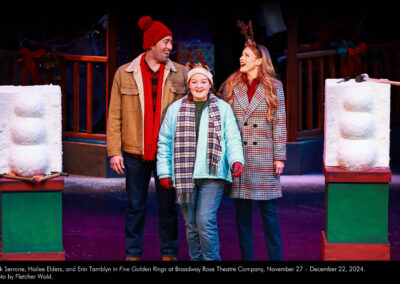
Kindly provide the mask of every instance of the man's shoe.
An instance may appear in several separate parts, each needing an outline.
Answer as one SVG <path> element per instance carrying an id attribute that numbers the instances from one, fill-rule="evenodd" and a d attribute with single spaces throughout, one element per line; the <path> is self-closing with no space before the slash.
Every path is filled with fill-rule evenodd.
<path id="1" fill-rule="evenodd" d="M 126 257 L 126 261 L 139 261 L 142 259 L 139 257 Z"/>
<path id="2" fill-rule="evenodd" d="M 177 257 L 173 256 L 162 256 L 162 261 L 177 261 Z"/>

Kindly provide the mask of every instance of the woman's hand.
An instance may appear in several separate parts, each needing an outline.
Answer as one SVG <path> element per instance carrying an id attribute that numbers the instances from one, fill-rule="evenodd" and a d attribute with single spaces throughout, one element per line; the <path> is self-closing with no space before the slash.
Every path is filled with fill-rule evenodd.
<path id="1" fill-rule="evenodd" d="M 282 161 L 275 160 L 274 163 L 274 175 L 278 175 L 282 174 L 284 166 L 284 162 Z"/>
<path id="2" fill-rule="evenodd" d="M 116 156 L 111 157 L 110 162 L 110 166 L 112 169 L 113 170 L 120 175 L 122 175 L 124 173 L 123 170 L 124 168 L 123 157 L 118 155 Z"/>

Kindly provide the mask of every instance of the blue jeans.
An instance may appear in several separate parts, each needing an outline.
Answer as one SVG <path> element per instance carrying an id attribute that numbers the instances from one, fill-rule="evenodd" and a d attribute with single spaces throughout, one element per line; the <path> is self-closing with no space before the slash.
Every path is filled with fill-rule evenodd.
<path id="1" fill-rule="evenodd" d="M 283 260 L 282 255 L 281 236 L 279 219 L 275 205 L 275 200 L 259 200 L 258 202 L 262 217 L 265 241 L 268 253 L 269 260 Z M 254 247 L 253 245 L 254 241 L 252 221 L 252 200 L 242 199 L 236 199 L 236 221 L 241 251 L 242 260 L 254 260 Z"/>
<path id="2" fill-rule="evenodd" d="M 143 251 L 142 246 L 143 242 L 145 219 L 146 205 L 148 192 L 148 188 L 151 177 L 153 171 L 158 207 L 158 228 L 160 251 L 163 256 L 176 256 L 178 252 L 178 232 L 177 225 L 178 221 L 177 214 L 177 207 L 175 201 L 175 189 L 168 190 L 162 187 L 159 182 L 156 171 L 156 161 L 149 162 L 133 157 L 128 154 L 124 153 L 124 164 L 126 171 L 126 188 L 128 196 L 128 204 L 125 222 L 126 255 L 132 257 L 140 257 Z"/>
<path id="3" fill-rule="evenodd" d="M 185 220 L 187 244 L 188 244 L 191 260 L 196 261 L 200 261 L 204 260 L 209 261 L 217 261 L 221 260 L 219 253 L 219 239 L 217 225 L 217 211 L 221 201 L 225 184 L 225 181 L 202 179 L 196 183 L 194 191 L 194 203 L 189 203 L 181 204 L 180 207 L 182 214 Z"/>

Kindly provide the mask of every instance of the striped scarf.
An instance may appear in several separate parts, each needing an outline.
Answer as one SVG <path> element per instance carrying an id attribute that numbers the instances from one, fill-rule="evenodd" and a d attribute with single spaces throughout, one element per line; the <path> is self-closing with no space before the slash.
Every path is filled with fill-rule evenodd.
<path id="1" fill-rule="evenodd" d="M 174 148 L 174 157 L 175 185 L 177 200 L 179 204 L 193 202 L 193 192 L 194 188 L 193 173 L 196 156 L 196 143 L 195 120 L 195 115 L 196 109 L 194 101 L 189 101 L 187 94 L 183 99 L 178 113 L 177 120 Z M 217 98 L 214 94 L 210 93 L 208 102 L 209 110 L 208 137 L 207 162 L 209 175 L 217 175 L 220 160 L 222 155 L 221 140 L 221 121 Z"/>

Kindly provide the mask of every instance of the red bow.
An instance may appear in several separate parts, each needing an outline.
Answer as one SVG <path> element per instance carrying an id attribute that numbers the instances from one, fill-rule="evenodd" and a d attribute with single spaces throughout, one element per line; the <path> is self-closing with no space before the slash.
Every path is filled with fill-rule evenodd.
<path id="1" fill-rule="evenodd" d="M 45 50 L 43 48 L 33 52 L 24 47 L 20 49 L 19 53 L 23 55 L 24 56 L 20 58 L 19 57 L 18 62 L 23 62 L 21 70 L 21 85 L 25 85 L 27 79 L 28 71 L 30 71 L 33 82 L 36 85 L 41 83 L 41 80 L 39 71 L 35 62 L 33 59 L 35 58 L 39 58 L 45 54 Z"/>
<path id="2" fill-rule="evenodd" d="M 365 43 L 363 42 L 357 46 L 356 47 L 355 49 L 354 49 L 350 47 L 348 48 L 348 52 L 349 56 L 351 56 L 355 55 L 359 53 L 362 53 L 367 51 L 367 47 Z"/>

